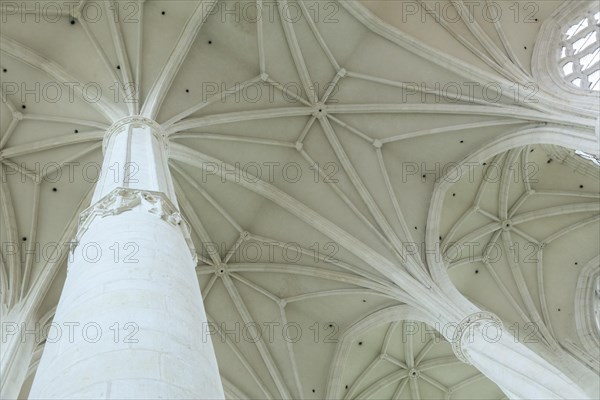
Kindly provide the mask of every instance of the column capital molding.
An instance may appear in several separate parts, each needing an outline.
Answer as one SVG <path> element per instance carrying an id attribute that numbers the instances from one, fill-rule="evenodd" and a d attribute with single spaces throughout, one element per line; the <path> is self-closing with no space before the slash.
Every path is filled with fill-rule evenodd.
<path id="1" fill-rule="evenodd" d="M 191 230 L 188 223 L 184 220 L 176 206 L 173 204 L 165 193 L 145 190 L 118 187 L 96 202 L 82 212 L 79 217 L 79 224 L 77 233 L 73 243 L 72 250 L 79 244 L 80 240 L 96 218 L 103 218 L 109 216 L 114 216 L 138 208 L 148 212 L 180 229 L 190 250 L 195 264 L 197 263 L 197 256 L 193 242 L 191 238 Z"/>
<path id="2" fill-rule="evenodd" d="M 115 121 L 107 130 L 104 135 L 102 147 L 104 154 L 112 136 L 120 132 L 123 127 L 127 125 L 131 125 L 134 127 L 149 127 L 153 135 L 163 143 L 166 149 L 168 149 L 168 145 L 167 134 L 159 123 L 149 118 L 138 115 L 128 116 Z"/>
<path id="3" fill-rule="evenodd" d="M 471 364 L 466 351 L 466 347 L 468 343 L 473 341 L 474 330 L 483 326 L 491 325 L 497 327 L 497 329 L 502 330 L 503 324 L 499 317 L 492 313 L 485 311 L 480 311 L 464 318 L 457 326 L 453 336 L 452 345 L 453 350 L 457 358 L 464 363 Z"/>

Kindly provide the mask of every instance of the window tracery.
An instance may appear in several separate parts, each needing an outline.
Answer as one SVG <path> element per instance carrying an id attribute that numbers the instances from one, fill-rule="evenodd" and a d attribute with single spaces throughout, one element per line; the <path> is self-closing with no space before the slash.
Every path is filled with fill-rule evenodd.
<path id="1" fill-rule="evenodd" d="M 560 66 L 561 72 L 564 78 L 573 85 L 579 88 L 587 90 L 600 91 L 600 12 L 596 12 L 588 10 L 584 15 L 574 19 L 572 23 L 567 25 L 567 29 L 563 33 L 560 45 Z"/>

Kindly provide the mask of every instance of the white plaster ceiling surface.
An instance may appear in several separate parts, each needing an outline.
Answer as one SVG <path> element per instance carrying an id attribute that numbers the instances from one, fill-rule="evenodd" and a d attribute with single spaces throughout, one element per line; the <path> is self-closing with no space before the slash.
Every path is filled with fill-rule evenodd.
<path id="1" fill-rule="evenodd" d="M 432 273 L 441 287 L 454 286 L 475 303 L 496 313 L 507 323 L 541 323 L 535 346 L 586 348 L 580 336 L 591 333 L 575 326 L 580 271 L 598 255 L 598 173 L 573 154 L 573 148 L 597 154 L 597 96 L 577 93 L 563 96 L 537 82 L 532 65 L 539 30 L 566 7 L 562 1 L 499 2 L 504 17 L 491 22 L 478 7 L 467 13 L 463 1 L 254 1 L 135 1 L 101 2 L 90 0 L 73 4 L 41 0 L 32 11 L 29 3 L 2 2 L 0 78 L 2 82 L 0 158 L 3 165 L 1 241 L 19 243 L 24 249 L 39 243 L 36 253 L 1 254 L 2 313 L 25 301 L 34 302 L 42 322 L 50 320 L 64 281 L 67 253 L 41 254 L 52 243 L 66 243 L 75 235 L 78 213 L 89 205 L 96 165 L 100 165 L 103 131 L 121 117 L 140 114 L 158 121 L 170 136 L 171 167 L 181 210 L 191 226 L 199 261 L 197 270 L 227 398 L 503 398 L 501 391 L 472 367 L 457 361 L 444 339 L 407 334 L 407 326 L 425 331 L 425 324 L 417 323 L 419 306 L 377 262 L 383 259 L 414 275 Z M 444 260 L 446 244 L 477 241 L 475 260 Z M 406 11 L 437 5 L 464 17 L 452 22 Z M 508 251 L 494 263 L 484 262 L 481 248 L 492 240 Z M 467 160 L 473 171 L 456 180 L 443 179 L 448 167 Z M 498 164 L 504 178 L 490 184 L 483 176 L 489 163 Z M 415 243 L 419 250 L 404 264 L 399 254 L 405 243 Z M 21 394 L 26 397 L 43 346 L 39 347 Z M 542 143 L 566 156 L 550 162 Z M 525 265 L 523 258 L 534 250 L 538 261 Z M 512 258 L 510 243 L 517 243 L 521 258 Z M 424 249 L 442 249 L 434 259 Z M 252 329 L 254 322 L 262 329 L 260 340 Z M 523 180 L 530 171 L 537 182 Z M 509 161 L 522 167 L 511 172 Z"/>
<path id="2" fill-rule="evenodd" d="M 542 344 L 550 348 L 567 347 L 581 355 L 585 353 L 597 358 L 598 342 L 598 328 L 594 323 L 584 327 L 578 320 L 578 314 L 585 310 L 585 317 L 593 320 L 592 299 L 582 302 L 578 293 L 581 279 L 592 279 L 598 268 L 598 246 L 600 242 L 598 190 L 599 184 L 598 175 L 588 176 L 582 173 L 592 163 L 576 156 L 571 160 L 579 166 L 567 168 L 562 161 L 542 152 L 539 147 L 525 146 L 497 155 L 479 169 L 473 171 L 473 182 L 462 178 L 451 185 L 443 200 L 445 217 L 442 221 L 440 232 L 442 239 L 441 250 L 447 261 L 451 279 L 459 290 L 472 301 L 486 309 L 495 311 L 515 333 L 532 345 Z M 592 290 L 593 284 L 590 280 L 585 286 Z"/>

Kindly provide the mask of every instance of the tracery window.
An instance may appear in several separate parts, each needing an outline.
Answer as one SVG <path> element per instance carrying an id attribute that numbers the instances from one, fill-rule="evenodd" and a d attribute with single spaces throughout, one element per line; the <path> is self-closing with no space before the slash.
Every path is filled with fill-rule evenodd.
<path id="1" fill-rule="evenodd" d="M 589 90 L 600 91 L 600 12 L 594 11 L 589 11 L 584 15 L 576 19 L 564 30 L 560 47 L 560 66 L 563 77 L 573 85 L 579 88 Z"/>

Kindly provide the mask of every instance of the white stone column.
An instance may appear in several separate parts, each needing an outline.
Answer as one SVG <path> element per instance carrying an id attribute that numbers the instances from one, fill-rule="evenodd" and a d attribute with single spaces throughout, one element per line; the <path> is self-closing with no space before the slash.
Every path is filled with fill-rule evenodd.
<path id="1" fill-rule="evenodd" d="M 503 328 L 501 321 L 491 313 L 482 312 L 471 315 L 463 320 L 457 327 L 451 340 L 455 354 L 462 361 L 473 365 L 502 389 L 510 399 L 589 399 L 590 397 L 570 379 L 547 361 L 523 344 L 516 342 L 513 336 Z"/>
<path id="2" fill-rule="evenodd" d="M 206 318 L 195 272 L 195 254 L 186 223 L 180 217 L 167 164 L 167 145 L 161 128 L 153 121 L 140 117 L 129 117 L 115 123 L 106 133 L 104 144 L 105 157 L 101 176 L 96 188 L 92 205 L 81 216 L 77 242 L 72 251 L 66 280 L 49 337 L 58 332 L 61 336 L 52 341 L 48 340 L 31 390 L 30 399 L 100 399 L 223 399 L 224 395 L 212 343 L 201 331 Z"/>
<path id="3" fill-rule="evenodd" d="M 40 331 L 35 318 L 31 312 L 23 311 L 22 303 L 15 307 L 6 315 L 2 315 L 0 319 L 1 328 L 0 349 L 0 399 L 17 399 L 22 385 L 26 377 L 30 362 L 32 358 L 33 352 L 40 339 Z"/>

